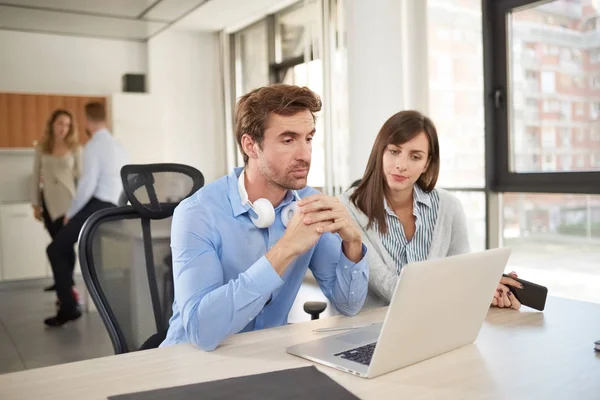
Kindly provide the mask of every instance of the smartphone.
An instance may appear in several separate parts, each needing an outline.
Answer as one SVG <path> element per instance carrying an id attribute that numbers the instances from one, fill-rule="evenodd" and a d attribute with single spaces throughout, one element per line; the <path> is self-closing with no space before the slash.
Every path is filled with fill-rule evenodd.
<path id="1" fill-rule="evenodd" d="M 523 289 L 517 288 L 509 285 L 510 290 L 521 304 L 540 311 L 544 311 L 548 290 L 546 287 L 518 278 L 513 278 L 507 274 L 502 275 L 514 279 L 523 285 Z"/>

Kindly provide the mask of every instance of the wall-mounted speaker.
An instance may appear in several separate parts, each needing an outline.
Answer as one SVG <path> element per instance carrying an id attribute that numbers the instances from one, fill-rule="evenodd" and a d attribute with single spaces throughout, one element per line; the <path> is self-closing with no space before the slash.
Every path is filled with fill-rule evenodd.
<path id="1" fill-rule="evenodd" d="M 142 93 L 146 92 L 146 85 L 145 74 L 124 74 L 122 78 L 122 82 L 123 92 L 133 92 Z"/>

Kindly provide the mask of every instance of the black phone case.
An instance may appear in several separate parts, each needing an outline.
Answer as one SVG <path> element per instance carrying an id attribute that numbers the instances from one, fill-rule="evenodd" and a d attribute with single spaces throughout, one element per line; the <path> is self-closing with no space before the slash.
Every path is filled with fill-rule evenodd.
<path id="1" fill-rule="evenodd" d="M 524 285 L 523 289 L 515 288 L 517 287 L 510 286 L 510 290 L 521 304 L 540 311 L 544 311 L 548 290 L 546 287 L 518 278 L 512 278 Z M 511 277 L 505 274 L 504 276 Z"/>

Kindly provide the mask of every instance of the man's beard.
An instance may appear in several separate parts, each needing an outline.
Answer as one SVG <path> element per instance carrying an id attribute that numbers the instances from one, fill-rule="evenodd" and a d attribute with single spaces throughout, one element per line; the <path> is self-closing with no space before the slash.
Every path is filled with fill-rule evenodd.
<path id="1" fill-rule="evenodd" d="M 88 138 L 91 137 L 91 131 L 89 129 L 85 129 L 85 131 L 87 135 Z"/>
<path id="2" fill-rule="evenodd" d="M 268 161 L 264 164 L 259 164 L 261 173 L 269 184 L 285 190 L 298 190 L 303 189 L 306 185 L 306 178 L 302 179 L 295 179 L 290 175 L 293 170 L 300 169 L 307 169 L 307 175 L 310 169 L 310 163 L 300 162 L 293 165 L 284 172 L 278 172 Z"/>

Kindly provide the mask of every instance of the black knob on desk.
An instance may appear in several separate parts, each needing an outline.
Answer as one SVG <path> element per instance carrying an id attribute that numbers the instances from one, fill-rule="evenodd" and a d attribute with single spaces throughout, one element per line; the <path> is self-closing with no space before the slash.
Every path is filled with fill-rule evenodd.
<path id="1" fill-rule="evenodd" d="M 324 302 L 305 302 L 304 305 L 304 311 L 309 314 L 311 315 L 311 320 L 314 320 L 319 319 L 319 315 L 327 308 L 327 304 Z"/>

